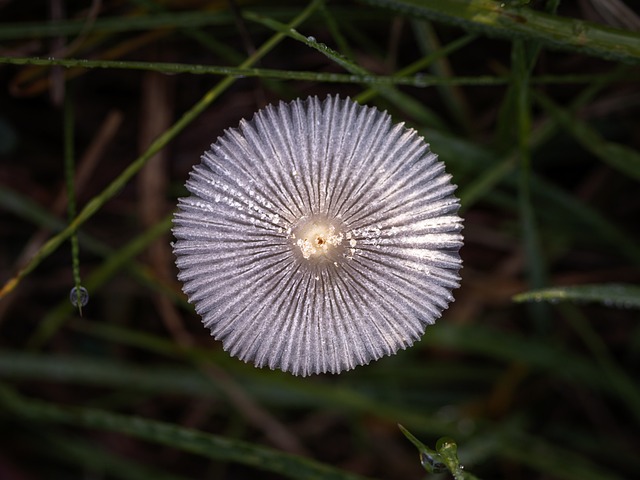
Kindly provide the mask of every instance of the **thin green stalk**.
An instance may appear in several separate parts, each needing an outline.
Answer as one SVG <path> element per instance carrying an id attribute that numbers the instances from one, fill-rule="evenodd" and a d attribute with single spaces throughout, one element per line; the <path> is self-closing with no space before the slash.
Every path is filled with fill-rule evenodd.
<path id="1" fill-rule="evenodd" d="M 75 124 L 74 117 L 73 90 L 70 83 L 66 83 L 66 87 L 64 103 L 64 165 L 67 199 L 67 214 L 69 223 L 72 223 L 76 215 L 75 176 L 75 165 L 74 134 Z M 86 289 L 81 286 L 78 238 L 77 231 L 73 231 L 70 237 L 72 262 L 72 271 L 74 283 L 74 287 L 71 292 L 70 297 L 71 302 L 78 310 L 81 317 L 82 315 L 82 308 L 86 303 L 88 299 Z"/>
<path id="2" fill-rule="evenodd" d="M 156 139 L 143 154 L 135 160 L 114 180 L 98 195 L 88 202 L 70 225 L 43 245 L 27 264 L 18 274 L 8 281 L 0 291 L 0 299 L 13 290 L 20 282 L 26 276 L 31 272 L 47 257 L 52 253 L 84 223 L 96 213 L 105 203 L 119 192 L 134 175 L 145 165 L 147 161 L 163 148 L 196 118 L 236 80 L 234 76 L 228 76 L 211 89 L 188 111 L 172 126 Z M 239 68 L 247 68 L 264 56 L 286 36 L 281 33 L 276 33 L 255 52 L 241 64 Z M 320 0 L 313 0 L 296 18 L 289 23 L 289 27 L 293 28 L 298 25 L 311 15 L 319 6 Z"/>
<path id="3" fill-rule="evenodd" d="M 514 40 L 512 47 L 513 93 L 515 102 L 516 130 L 519 159 L 519 174 L 518 199 L 528 279 L 532 288 L 542 288 L 546 282 L 545 264 L 540 245 L 531 192 L 531 173 L 532 169 L 530 144 L 531 138 L 531 104 L 529 78 L 539 50 L 535 45 L 528 49 L 523 40 Z M 546 330 L 548 326 L 548 309 L 546 305 L 540 304 L 533 304 L 528 308 L 540 331 Z"/>
<path id="4" fill-rule="evenodd" d="M 87 278 L 86 285 L 89 290 L 96 291 L 119 271 L 130 264 L 132 260 L 143 251 L 154 241 L 170 229 L 172 214 L 145 231 L 111 256 Z M 68 319 L 70 305 L 66 301 L 61 303 L 50 311 L 40 323 L 27 344 L 30 349 L 40 348 Z"/>
<path id="5" fill-rule="evenodd" d="M 553 303 L 570 301 L 579 303 L 596 302 L 611 308 L 622 308 L 626 309 L 633 308 L 640 309 L 640 285 L 620 283 L 601 283 L 597 284 L 584 284 L 550 287 L 538 290 L 532 290 L 515 295 L 511 298 L 516 302 L 543 301 Z"/>
<path id="6" fill-rule="evenodd" d="M 354 56 L 348 42 L 340 30 L 340 28 L 334 16 L 328 8 L 327 9 L 326 1 L 324 1 L 320 10 L 326 25 L 332 37 L 335 41 L 340 51 L 348 58 L 353 60 Z"/>
<path id="7" fill-rule="evenodd" d="M 66 227 L 65 223 L 29 199 L 10 189 L 0 186 L 0 207 L 19 217 L 29 221 L 40 227 L 46 228 L 59 233 Z M 177 303 L 184 301 L 184 297 L 156 278 L 154 273 L 140 262 L 130 259 L 121 266 L 145 285 L 154 290 L 161 292 Z M 78 232 L 78 238 L 81 245 L 90 252 L 107 259 L 106 263 L 110 263 L 123 254 L 123 248 L 118 249 L 117 251 L 86 233 Z M 93 276 L 108 266 L 104 265 L 95 270 L 88 279 L 87 284 L 90 290 L 96 290 L 96 286 L 91 284 Z M 160 235 L 170 230 L 170 222 L 161 222 L 165 230 L 157 233 Z M 65 300 L 64 305 L 70 305 Z"/>
<path id="8" fill-rule="evenodd" d="M 605 82 L 610 83 L 616 81 L 622 81 L 627 82 L 636 81 L 640 81 L 640 72 L 629 67 L 622 69 L 615 69 L 611 72 L 607 73 L 579 74 L 555 75 L 539 75 L 531 77 L 530 83 L 535 85 L 556 84 L 583 84 L 592 85 L 595 83 Z"/>
<path id="9" fill-rule="evenodd" d="M 570 51 L 631 64 L 640 64 L 640 33 L 617 29 L 585 21 L 557 16 L 529 8 L 512 4 L 515 2 L 488 0 L 362 0 L 366 3 L 391 9 L 413 16 L 450 24 L 487 35 L 509 39 L 524 39 L 538 43 L 542 46 Z"/>
<path id="10" fill-rule="evenodd" d="M 421 88 L 438 85 L 482 85 L 489 86 L 506 84 L 509 79 L 495 76 L 474 76 L 443 78 L 431 75 L 402 76 L 398 75 L 375 75 L 363 70 L 348 74 L 254 68 L 246 66 L 235 67 L 156 62 L 109 60 L 66 59 L 25 57 L 0 57 L 0 64 L 51 66 L 61 66 L 67 68 L 139 70 L 175 74 L 182 73 L 227 76 L 238 78 L 251 77 L 258 77 L 268 79 L 312 81 L 331 83 L 360 83 L 368 85 L 378 85 L 382 86 L 403 85 Z"/>

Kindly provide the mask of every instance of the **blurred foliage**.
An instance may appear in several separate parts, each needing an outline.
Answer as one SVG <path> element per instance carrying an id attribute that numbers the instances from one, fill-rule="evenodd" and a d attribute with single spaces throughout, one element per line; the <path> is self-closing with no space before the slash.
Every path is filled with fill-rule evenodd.
<path id="1" fill-rule="evenodd" d="M 640 444 L 639 210 L 640 148 L 640 54 L 639 13 L 613 0 L 603 17 L 602 0 L 580 2 L 463 0 L 259 1 L 144 0 L 80 2 L 53 0 L 36 6 L 12 0 L 0 3 L 0 104 L 0 427 L 0 478 L 216 478 L 423 478 L 425 461 L 429 478 L 472 478 L 459 465 L 482 478 L 624 479 L 637 477 L 640 465 L 634 446 Z M 465 225 L 463 284 L 453 305 L 413 348 L 342 375 L 304 378 L 254 368 L 229 357 L 209 336 L 179 290 L 170 249 L 170 216 L 190 168 L 218 135 L 269 102 L 334 92 L 383 109 L 423 134 L 458 183 Z M 91 297 L 80 317 L 68 294 L 82 285 Z"/>

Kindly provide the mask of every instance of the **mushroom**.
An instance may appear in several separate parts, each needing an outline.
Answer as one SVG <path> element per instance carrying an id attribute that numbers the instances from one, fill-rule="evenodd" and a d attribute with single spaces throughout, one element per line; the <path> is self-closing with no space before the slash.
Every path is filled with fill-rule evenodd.
<path id="1" fill-rule="evenodd" d="M 452 290 L 459 286 L 462 219 L 457 214 L 459 205 L 450 176 L 422 137 L 402 124 L 394 125 L 389 114 L 334 95 L 322 101 L 316 97 L 268 106 L 235 128 L 228 129 L 194 167 L 186 184 L 191 196 L 180 199 L 173 221 L 176 240 L 173 246 L 183 290 L 206 326 L 230 354 L 259 367 L 266 366 L 304 376 L 323 372 L 340 373 L 411 346 L 453 301 Z"/>

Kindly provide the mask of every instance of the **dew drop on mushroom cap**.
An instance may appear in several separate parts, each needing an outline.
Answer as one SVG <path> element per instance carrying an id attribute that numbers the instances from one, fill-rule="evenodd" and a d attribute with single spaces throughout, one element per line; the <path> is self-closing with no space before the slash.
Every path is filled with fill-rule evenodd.
<path id="1" fill-rule="evenodd" d="M 457 214 L 459 205 L 450 176 L 423 138 L 403 124 L 394 124 L 389 114 L 334 95 L 321 100 L 316 97 L 268 106 L 219 137 L 193 169 L 186 184 L 190 197 L 180 198 L 174 220 L 174 251 L 183 289 L 207 328 L 230 354 L 259 367 L 266 366 L 304 376 L 323 372 L 340 373 L 411 346 L 453 301 L 452 290 L 459 286 L 462 220 Z"/>

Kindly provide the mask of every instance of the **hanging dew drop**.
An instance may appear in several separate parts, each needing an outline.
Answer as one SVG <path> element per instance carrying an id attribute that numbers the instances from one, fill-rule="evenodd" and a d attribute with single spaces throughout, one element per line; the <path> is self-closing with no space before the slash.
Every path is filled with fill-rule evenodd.
<path id="1" fill-rule="evenodd" d="M 425 452 L 421 452 L 420 456 L 421 464 L 428 472 L 433 473 L 442 473 L 447 471 L 447 468 L 445 464 L 438 459 L 439 455 L 432 455 Z"/>
<path id="2" fill-rule="evenodd" d="M 74 287 L 71 289 L 69 297 L 71 302 L 74 307 L 83 307 L 87 305 L 89 300 L 89 296 L 88 292 L 85 287 L 80 286 L 79 288 Z"/>

